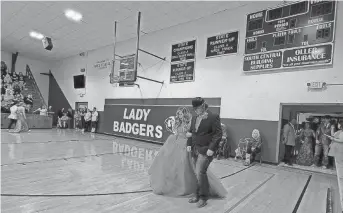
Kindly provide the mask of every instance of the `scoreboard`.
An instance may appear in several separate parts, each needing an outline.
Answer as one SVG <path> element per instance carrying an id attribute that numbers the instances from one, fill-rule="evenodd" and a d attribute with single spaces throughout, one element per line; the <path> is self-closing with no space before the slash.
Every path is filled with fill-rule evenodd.
<path id="1" fill-rule="evenodd" d="M 336 20 L 336 13 L 337 1 L 300 1 L 253 13 L 247 15 L 245 46 L 244 63 L 243 68 L 244 72 L 271 70 L 286 68 L 313 66 L 332 64 L 334 39 Z"/>

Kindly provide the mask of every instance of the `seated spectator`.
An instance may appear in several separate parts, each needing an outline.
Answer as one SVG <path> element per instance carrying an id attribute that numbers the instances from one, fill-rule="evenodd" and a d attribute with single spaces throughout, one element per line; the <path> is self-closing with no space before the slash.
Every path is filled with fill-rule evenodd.
<path id="1" fill-rule="evenodd" d="M 29 94 L 28 96 L 24 98 L 24 102 L 26 105 L 29 112 L 33 106 L 33 101 L 32 94 Z"/>
<path id="2" fill-rule="evenodd" d="M 261 146 L 262 144 L 260 134 L 258 130 L 256 129 L 255 128 L 252 132 L 252 137 L 250 138 L 244 138 L 240 139 L 238 146 L 238 147 L 235 151 L 236 154 L 235 159 L 236 159 L 239 157 L 245 159 L 244 165 L 250 165 L 250 163 L 254 161 L 256 154 L 260 152 L 261 150 Z"/>
<path id="3" fill-rule="evenodd" d="M 2 101 L 4 96 L 6 93 L 6 89 L 4 85 L 2 83 L 1 85 L 1 101 Z"/>
<path id="4" fill-rule="evenodd" d="M 32 113 L 34 113 L 39 111 L 40 113 L 40 115 L 45 116 L 49 115 L 48 114 L 48 113 L 47 109 L 45 105 L 43 105 L 41 106 L 43 107 L 39 108 Z"/>
<path id="5" fill-rule="evenodd" d="M 18 81 L 16 80 L 17 81 L 13 81 L 12 84 L 13 91 L 16 93 L 21 93 L 21 89 Z"/>
<path id="6" fill-rule="evenodd" d="M 5 62 L 3 61 L 1 61 L 1 79 L 4 79 L 7 74 L 7 66 Z"/>
<path id="7" fill-rule="evenodd" d="M 24 76 L 22 72 L 19 72 L 18 80 L 20 89 L 23 90 L 25 89 L 25 81 Z"/>
<path id="8" fill-rule="evenodd" d="M 4 101 L 12 101 L 14 98 L 13 94 L 13 90 L 12 89 L 8 89 L 7 87 L 6 92 L 4 96 Z"/>
<path id="9" fill-rule="evenodd" d="M 12 84 L 12 80 L 11 76 L 7 73 L 4 78 L 4 80 L 3 80 L 5 85 L 7 85 Z"/>
<path id="10" fill-rule="evenodd" d="M 13 83 L 15 81 L 18 81 L 18 74 L 17 76 L 16 72 L 10 72 L 9 74 L 12 79 Z"/>
<path id="11" fill-rule="evenodd" d="M 20 92 L 14 92 L 14 99 L 13 100 L 17 103 L 23 102 L 24 97 L 23 96 Z"/>

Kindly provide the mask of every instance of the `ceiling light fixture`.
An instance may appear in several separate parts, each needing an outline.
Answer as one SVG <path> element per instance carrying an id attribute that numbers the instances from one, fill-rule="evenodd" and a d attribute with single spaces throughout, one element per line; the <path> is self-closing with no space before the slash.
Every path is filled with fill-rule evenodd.
<path id="1" fill-rule="evenodd" d="M 45 36 L 40 33 L 33 31 L 31 31 L 30 34 L 31 37 L 37 39 L 42 40 L 44 37 Z"/>
<path id="2" fill-rule="evenodd" d="M 79 13 L 73 10 L 69 9 L 65 11 L 65 15 L 67 18 L 76 22 L 78 22 L 82 20 L 82 15 Z"/>

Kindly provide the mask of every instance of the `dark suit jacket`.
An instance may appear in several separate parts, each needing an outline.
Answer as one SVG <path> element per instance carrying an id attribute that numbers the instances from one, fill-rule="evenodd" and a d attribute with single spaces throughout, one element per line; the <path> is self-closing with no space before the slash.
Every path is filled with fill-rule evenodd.
<path id="1" fill-rule="evenodd" d="M 191 146 L 196 148 L 200 154 L 206 155 L 207 150 L 209 149 L 215 152 L 216 152 L 217 149 L 220 141 L 222 137 L 222 132 L 220 119 L 219 115 L 213 113 L 209 111 L 208 112 L 208 116 L 207 118 L 202 120 L 196 132 L 195 127 L 196 117 L 195 115 L 192 119 L 190 130 L 191 134 L 192 132 L 192 137 L 188 138 L 187 142 L 187 146 Z"/>

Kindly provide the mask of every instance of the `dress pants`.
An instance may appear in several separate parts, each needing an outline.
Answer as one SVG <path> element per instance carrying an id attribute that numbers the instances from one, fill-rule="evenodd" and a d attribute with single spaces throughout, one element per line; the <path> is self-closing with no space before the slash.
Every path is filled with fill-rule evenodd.
<path id="1" fill-rule="evenodd" d="M 285 145 L 285 149 L 284 162 L 290 164 L 292 164 L 292 158 L 293 146 L 289 145 Z"/>

